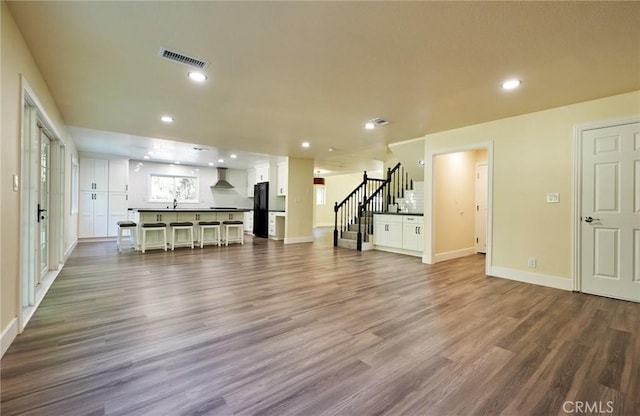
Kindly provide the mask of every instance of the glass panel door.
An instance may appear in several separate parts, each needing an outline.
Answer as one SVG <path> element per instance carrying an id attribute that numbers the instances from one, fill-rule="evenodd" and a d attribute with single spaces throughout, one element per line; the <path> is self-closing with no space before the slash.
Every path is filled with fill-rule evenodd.
<path id="1" fill-rule="evenodd" d="M 42 279 L 49 270 L 49 238 L 50 232 L 49 227 L 50 183 L 50 141 L 41 128 L 40 131 L 40 171 L 38 213 L 38 221 L 39 251 L 39 271 L 36 284 L 40 283 Z"/>

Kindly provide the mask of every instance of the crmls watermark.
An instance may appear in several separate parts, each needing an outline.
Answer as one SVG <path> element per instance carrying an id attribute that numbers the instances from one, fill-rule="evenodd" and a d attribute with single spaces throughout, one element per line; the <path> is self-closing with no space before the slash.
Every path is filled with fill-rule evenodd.
<path id="1" fill-rule="evenodd" d="M 609 414 L 613 413 L 614 409 L 614 401 L 608 401 L 604 402 L 600 401 L 595 401 L 591 402 L 587 401 L 564 401 L 562 408 L 565 413 L 572 414 Z"/>

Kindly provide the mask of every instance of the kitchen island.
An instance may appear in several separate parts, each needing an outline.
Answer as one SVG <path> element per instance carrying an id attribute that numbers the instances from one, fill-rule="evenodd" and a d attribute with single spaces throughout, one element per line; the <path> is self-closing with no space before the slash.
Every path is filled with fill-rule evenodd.
<path id="1" fill-rule="evenodd" d="M 237 208 L 222 208 L 213 207 L 209 208 L 178 208 L 174 209 L 170 208 L 161 209 L 155 208 L 136 208 L 130 209 L 130 217 L 137 225 L 137 245 L 136 249 L 140 249 L 141 237 L 142 235 L 141 230 L 142 224 L 164 222 L 167 226 L 167 236 L 170 244 L 169 222 L 192 222 L 194 225 L 193 237 L 195 242 L 199 242 L 200 236 L 200 230 L 198 224 L 201 221 L 217 221 L 221 222 L 229 220 L 238 221 L 244 221 L 244 213 L 249 211 L 249 209 Z M 162 247 L 162 243 L 160 233 L 148 233 L 147 238 L 148 245 L 157 247 Z M 186 244 L 188 240 L 188 234 L 187 230 L 176 230 L 176 244 L 181 245 Z M 235 232 L 240 232 L 238 229 L 230 231 Z"/>

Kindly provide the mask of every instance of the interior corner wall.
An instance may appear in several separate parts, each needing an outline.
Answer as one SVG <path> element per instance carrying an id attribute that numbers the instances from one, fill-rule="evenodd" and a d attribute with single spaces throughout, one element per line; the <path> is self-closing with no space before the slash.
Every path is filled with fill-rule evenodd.
<path id="1" fill-rule="evenodd" d="M 640 115 L 640 90 L 628 93 L 599 99 L 432 134 L 425 136 L 425 154 L 441 152 L 458 147 L 469 147 L 480 143 L 493 142 L 493 179 L 491 263 L 492 268 L 514 276 L 531 276 L 532 269 L 527 268 L 527 258 L 537 257 L 536 279 L 545 280 L 558 287 L 569 288 L 573 276 L 572 265 L 572 234 L 573 214 L 574 130 L 576 126 L 612 120 L 620 120 Z M 559 192 L 560 203 L 548 204 L 545 198 L 547 192 Z"/>
<path id="2" fill-rule="evenodd" d="M 466 151 L 439 155 L 434 158 L 434 228 L 435 232 L 434 247 L 435 256 L 451 253 L 467 251 L 475 246 L 475 187 L 476 151 Z"/>
<path id="3" fill-rule="evenodd" d="M 313 242 L 313 203 L 314 199 L 313 188 L 314 161 L 311 159 L 303 159 L 288 157 L 288 182 L 286 202 L 285 239 L 285 244 L 303 242 Z"/>
<path id="4" fill-rule="evenodd" d="M 21 217 L 20 212 L 20 192 L 14 192 L 12 188 L 12 175 L 18 175 L 21 181 L 21 136 L 22 84 L 21 75 L 25 78 L 55 129 L 64 137 L 59 137 L 65 145 L 65 172 L 70 172 L 71 155 L 78 154 L 47 86 L 30 52 L 5 3 L 1 2 L 0 28 L 1 52 L 0 64 L 2 120 L 1 130 L 0 195 L 0 244 L 2 248 L 0 284 L 0 331 L 4 334 L 8 327 L 13 325 L 19 311 L 19 296 L 20 260 L 19 243 Z M 77 240 L 77 217 L 70 214 L 70 205 L 65 200 L 64 226 L 65 250 Z M 70 177 L 67 173 L 65 180 L 65 190 Z"/>

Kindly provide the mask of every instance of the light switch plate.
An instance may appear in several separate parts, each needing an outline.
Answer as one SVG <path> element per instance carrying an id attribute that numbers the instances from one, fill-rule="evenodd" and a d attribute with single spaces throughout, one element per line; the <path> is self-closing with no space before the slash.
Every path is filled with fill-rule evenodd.
<path id="1" fill-rule="evenodd" d="M 13 174 L 13 190 L 14 192 L 18 192 L 19 188 L 19 179 L 18 175 Z"/>
<path id="2" fill-rule="evenodd" d="M 546 202 L 549 203 L 559 203 L 559 193 L 547 193 L 546 198 Z"/>

